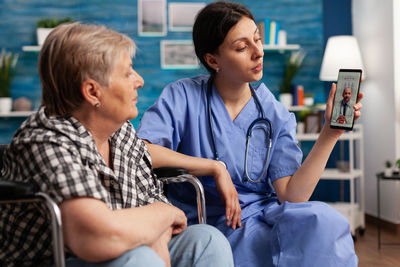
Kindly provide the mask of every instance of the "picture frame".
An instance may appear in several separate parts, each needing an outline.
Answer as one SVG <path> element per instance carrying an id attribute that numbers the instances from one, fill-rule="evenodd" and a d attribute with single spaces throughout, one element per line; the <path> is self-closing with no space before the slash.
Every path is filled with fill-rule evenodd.
<path id="1" fill-rule="evenodd" d="M 162 40 L 160 43 L 161 69 L 196 69 L 200 67 L 200 65 L 195 53 L 193 42 L 190 40 Z"/>
<path id="2" fill-rule="evenodd" d="M 318 112 L 319 113 L 314 113 L 306 114 L 304 119 L 305 125 L 305 133 L 318 133 L 321 131 L 322 119 L 322 113 Z"/>
<path id="3" fill-rule="evenodd" d="M 167 32 L 166 11 L 166 0 L 138 0 L 138 36 L 166 36 Z"/>
<path id="4" fill-rule="evenodd" d="M 195 18 L 197 14 L 202 8 L 206 6 L 206 2 L 174 2 L 168 4 L 168 8 L 169 30 L 172 31 L 192 31 L 193 26 Z"/>

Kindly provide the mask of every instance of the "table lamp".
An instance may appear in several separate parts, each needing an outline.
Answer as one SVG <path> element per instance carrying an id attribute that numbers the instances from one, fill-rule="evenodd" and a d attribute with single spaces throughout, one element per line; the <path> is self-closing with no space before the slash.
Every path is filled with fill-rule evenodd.
<path id="1" fill-rule="evenodd" d="M 354 36 L 346 35 L 341 35 L 339 36 L 333 36 L 329 38 L 326 47 L 324 54 L 321 68 L 319 77 L 321 81 L 336 81 L 338 76 L 339 69 L 362 69 L 362 74 L 363 80 L 365 77 L 365 69 L 362 60 L 360 51 L 357 40 Z"/>

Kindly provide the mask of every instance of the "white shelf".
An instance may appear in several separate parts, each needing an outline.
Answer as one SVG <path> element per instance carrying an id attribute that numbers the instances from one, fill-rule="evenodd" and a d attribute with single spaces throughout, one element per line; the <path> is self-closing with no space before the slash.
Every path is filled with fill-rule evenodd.
<path id="1" fill-rule="evenodd" d="M 306 133 L 304 134 L 296 134 L 296 137 L 298 141 L 314 141 L 319 138 L 319 133 Z"/>
<path id="2" fill-rule="evenodd" d="M 321 179 L 330 180 L 351 180 L 362 176 L 363 174 L 361 170 L 359 169 L 354 169 L 347 172 L 339 171 L 338 169 L 334 169 L 326 168 L 321 176 Z"/>
<path id="3" fill-rule="evenodd" d="M 12 112 L 4 113 L 0 113 L 0 117 L 6 117 L 4 118 L 11 117 L 27 117 L 32 114 L 36 112 L 37 111 L 10 111 Z"/>
<path id="4" fill-rule="evenodd" d="M 340 136 L 339 140 L 351 140 L 358 139 L 362 138 L 362 133 L 361 128 L 362 130 L 362 125 L 360 124 L 355 124 L 353 130 L 354 131 L 349 131 L 344 133 Z M 304 133 L 302 134 L 297 134 L 296 137 L 298 141 L 314 141 L 319 138 L 319 133 Z"/>
<path id="5" fill-rule="evenodd" d="M 300 49 L 300 45 L 298 44 L 287 44 L 285 45 L 263 45 L 263 50 L 266 51 L 280 51 L 278 52 L 291 51 L 298 50 Z"/>
<path id="6" fill-rule="evenodd" d="M 22 49 L 23 51 L 28 52 L 39 52 L 41 50 L 41 46 L 23 46 Z"/>
<path id="7" fill-rule="evenodd" d="M 319 105 L 309 106 L 291 106 L 287 109 L 290 111 L 298 111 L 309 110 L 313 110 L 324 111 L 326 108 L 326 104 L 317 104 Z"/>
<path id="8" fill-rule="evenodd" d="M 298 44 L 288 44 L 286 45 L 263 45 L 263 50 L 266 51 L 289 51 L 298 50 L 300 49 L 300 45 Z M 38 46 L 23 46 L 22 49 L 23 51 L 28 52 L 36 52 L 40 51 L 41 47 L 41 46 L 36 45 Z"/>
<path id="9" fill-rule="evenodd" d="M 358 203 L 350 204 L 352 203 L 344 202 L 327 202 L 327 204 L 334 208 L 344 215 L 347 213 L 351 210 L 355 211 L 360 209 L 360 207 Z"/>
<path id="10" fill-rule="evenodd" d="M 364 212 L 362 208 L 359 204 L 360 203 L 332 202 L 327 202 L 327 204 L 334 208 L 336 210 L 345 217 L 348 221 L 350 225 L 350 229 L 351 233 L 355 236 L 356 235 L 356 231 L 358 227 L 365 227 L 365 217 Z"/>

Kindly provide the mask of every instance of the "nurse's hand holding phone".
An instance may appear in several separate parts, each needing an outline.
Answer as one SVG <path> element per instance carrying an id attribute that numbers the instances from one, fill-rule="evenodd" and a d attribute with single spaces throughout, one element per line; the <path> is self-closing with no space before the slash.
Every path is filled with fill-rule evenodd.
<path id="1" fill-rule="evenodd" d="M 361 81 L 361 70 L 347 69 L 341 69 L 339 72 L 338 80 L 337 84 L 333 83 L 327 103 L 325 115 L 325 121 L 329 123 L 331 130 L 330 132 L 336 133 L 340 136 L 345 130 L 352 130 L 354 123 L 361 115 L 360 109 L 363 107 L 360 101 L 363 97 L 363 93 L 359 93 L 359 89 Z"/>

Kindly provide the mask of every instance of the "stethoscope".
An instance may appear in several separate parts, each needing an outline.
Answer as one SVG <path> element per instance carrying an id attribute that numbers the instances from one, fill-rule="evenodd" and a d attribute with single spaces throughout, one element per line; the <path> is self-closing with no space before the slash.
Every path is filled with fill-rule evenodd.
<path id="1" fill-rule="evenodd" d="M 253 121 L 248 128 L 246 137 L 245 164 L 244 168 L 245 172 L 245 181 L 256 183 L 260 182 L 265 175 L 267 171 L 268 162 L 270 151 L 272 144 L 272 126 L 270 120 L 265 117 L 265 113 L 257 96 L 253 87 L 249 84 L 250 89 L 253 97 L 257 106 L 261 113 L 261 118 L 258 118 Z M 268 149 L 263 171 L 261 175 L 258 179 L 253 179 L 249 176 L 247 167 L 248 155 L 248 151 L 250 140 L 253 130 L 258 128 L 261 128 L 267 133 L 266 136 L 268 143 Z M 216 149 L 214 132 L 213 129 L 213 123 L 211 113 L 212 113 L 210 101 L 211 93 L 212 91 L 213 77 L 210 77 L 208 81 L 207 88 L 207 98 L 208 120 L 209 127 L 211 134 L 211 143 L 214 156 L 214 160 L 220 161 L 217 149 Z M 259 126 L 263 124 L 267 125 L 270 131 L 268 131 L 263 127 Z M 221 161 L 225 166 L 227 165 Z"/>

